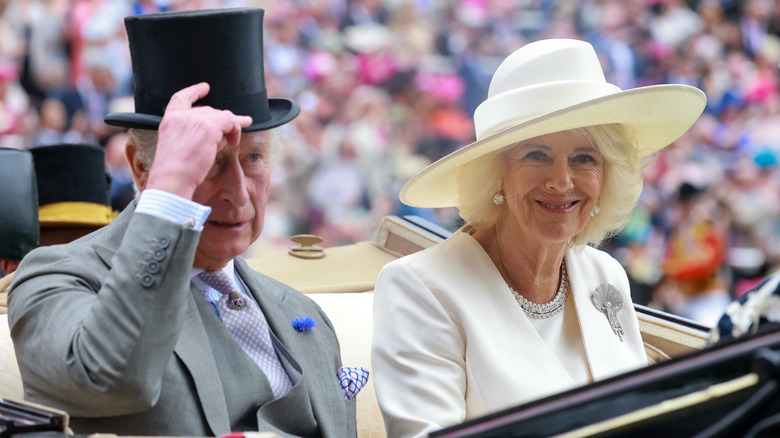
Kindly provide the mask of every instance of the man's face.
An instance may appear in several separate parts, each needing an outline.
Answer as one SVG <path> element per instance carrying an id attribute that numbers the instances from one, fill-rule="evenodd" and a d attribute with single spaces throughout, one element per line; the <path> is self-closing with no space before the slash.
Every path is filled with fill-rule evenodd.
<path id="1" fill-rule="evenodd" d="M 211 207 L 212 211 L 204 226 L 196 253 L 194 266 L 207 269 L 218 269 L 235 257 L 244 253 L 259 236 L 263 228 L 265 212 L 269 196 L 271 170 L 270 143 L 269 131 L 243 133 L 240 143 L 236 146 L 228 146 L 219 152 L 205 180 L 198 186 L 193 195 L 193 201 Z"/>

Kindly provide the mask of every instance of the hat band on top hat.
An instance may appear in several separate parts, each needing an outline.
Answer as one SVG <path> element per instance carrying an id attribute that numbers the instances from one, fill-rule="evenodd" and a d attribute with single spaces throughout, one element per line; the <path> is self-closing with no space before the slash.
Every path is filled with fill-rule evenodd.
<path id="1" fill-rule="evenodd" d="M 510 127 L 525 122 L 539 116 L 563 109 L 582 103 L 621 92 L 620 88 L 610 83 L 593 81 L 578 80 L 576 81 L 561 81 L 524 87 L 507 91 L 489 98 L 477 107 L 474 114 L 474 121 L 477 141 Z"/>
<path id="2" fill-rule="evenodd" d="M 44 228 L 48 226 L 52 227 L 57 226 L 76 227 L 81 226 L 104 226 L 111 222 L 117 215 L 118 211 L 113 210 L 110 206 L 88 202 L 60 202 L 40 206 L 38 212 L 40 226 Z"/>
<path id="3" fill-rule="evenodd" d="M 209 106 L 216 109 L 224 110 L 228 110 L 237 115 L 253 117 L 253 124 L 265 122 L 271 120 L 272 116 L 269 105 L 267 95 L 267 90 L 255 93 L 229 96 L 211 94 L 196 102 L 194 106 Z M 168 102 L 170 96 L 166 96 L 139 93 L 135 98 L 135 106 L 137 113 L 155 115 L 162 117 L 164 113 L 165 108 L 161 108 L 157 111 L 154 107 L 160 102 Z"/>

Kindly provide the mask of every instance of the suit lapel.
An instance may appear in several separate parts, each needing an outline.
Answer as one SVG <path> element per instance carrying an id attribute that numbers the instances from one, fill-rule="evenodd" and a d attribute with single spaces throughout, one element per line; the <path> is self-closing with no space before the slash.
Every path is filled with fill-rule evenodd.
<path id="1" fill-rule="evenodd" d="M 231 430 L 223 386 L 219 377 L 219 372 L 213 352 L 208 342 L 208 338 L 196 300 L 202 298 L 202 292 L 191 282 L 191 298 L 187 304 L 187 313 L 182 330 L 174 351 L 187 368 L 191 375 L 207 421 L 214 435 L 218 436 Z"/>
<path id="2" fill-rule="evenodd" d="M 288 294 L 295 292 L 285 287 L 281 287 L 251 269 L 242 258 L 238 256 L 235 260 L 236 270 L 262 309 L 272 331 L 290 359 L 298 364 L 303 371 L 301 379 L 295 386 L 303 385 L 309 389 L 305 392 L 308 396 L 317 422 L 323 435 L 346 436 L 348 429 L 346 422 L 346 405 L 338 388 L 336 370 L 321 366 L 322 362 L 317 356 L 322 354 L 321 348 L 314 338 L 296 331 L 292 327 L 292 321 L 297 318 L 309 316 L 319 319 L 319 315 L 303 314 L 304 310 L 297 305 L 297 300 L 290 300 Z M 329 378 L 333 383 L 332 388 L 326 388 L 321 384 L 311 385 L 306 382 L 327 382 Z M 301 392 L 291 392 L 298 398 Z M 322 329 L 330 330 L 321 323 Z M 313 390 L 313 388 L 323 388 L 320 390 Z"/>

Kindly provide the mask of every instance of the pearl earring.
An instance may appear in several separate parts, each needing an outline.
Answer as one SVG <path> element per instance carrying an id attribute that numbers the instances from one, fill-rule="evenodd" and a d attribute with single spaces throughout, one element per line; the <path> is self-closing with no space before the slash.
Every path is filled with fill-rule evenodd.
<path id="1" fill-rule="evenodd" d="M 503 204 L 505 200 L 504 196 L 499 191 L 493 198 L 493 200 L 494 204 L 499 205 Z"/>
<path id="2" fill-rule="evenodd" d="M 601 210 L 600 211 L 600 207 L 597 205 L 596 204 L 593 208 L 591 215 L 591 217 L 594 217 L 599 215 Z"/>

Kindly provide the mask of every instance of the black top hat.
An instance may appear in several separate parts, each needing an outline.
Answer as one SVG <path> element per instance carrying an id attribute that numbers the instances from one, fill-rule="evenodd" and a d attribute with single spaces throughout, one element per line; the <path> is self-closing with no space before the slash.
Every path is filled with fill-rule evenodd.
<path id="1" fill-rule="evenodd" d="M 42 228 L 57 226 L 74 227 L 72 226 L 99 227 L 108 224 L 116 215 L 109 202 L 109 179 L 105 165 L 105 152 L 99 147 L 86 144 L 61 144 L 38 147 L 30 149 L 33 157 L 37 181 L 38 203 L 38 218 Z"/>
<path id="2" fill-rule="evenodd" d="M 29 151 L 9 148 L 0 148 L 0 259 L 19 260 L 39 244 L 38 206 L 35 173 L 33 159 Z"/>
<path id="3" fill-rule="evenodd" d="M 171 95 L 182 89 L 200 82 L 207 82 L 210 86 L 210 93 L 196 104 L 233 111 L 237 115 L 252 116 L 253 124 L 242 130 L 253 131 L 269 129 L 289 122 L 299 114 L 301 108 L 294 100 L 280 98 L 268 99 L 265 84 L 263 57 L 263 9 L 250 8 L 222 9 L 168 12 L 125 17 L 133 70 L 135 113 L 110 113 L 104 119 L 107 124 L 115 126 L 157 130 Z"/>

